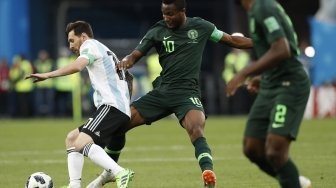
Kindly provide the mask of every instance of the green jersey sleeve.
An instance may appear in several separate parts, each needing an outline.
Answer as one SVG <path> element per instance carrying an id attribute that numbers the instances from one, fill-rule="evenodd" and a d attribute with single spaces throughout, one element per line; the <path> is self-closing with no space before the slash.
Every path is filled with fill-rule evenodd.
<path id="1" fill-rule="evenodd" d="M 141 40 L 138 45 L 135 49 L 138 50 L 145 55 L 155 44 L 155 42 L 152 35 L 153 35 L 153 29 L 150 29 Z"/>
<path id="2" fill-rule="evenodd" d="M 266 36 L 267 42 L 270 44 L 276 40 L 282 37 L 285 37 L 286 35 L 284 31 L 278 16 L 274 13 L 279 11 L 274 9 L 273 7 L 270 7 L 266 9 L 260 9 L 259 12 L 258 16 L 256 16 L 256 22 L 259 22 L 263 29 Z"/>

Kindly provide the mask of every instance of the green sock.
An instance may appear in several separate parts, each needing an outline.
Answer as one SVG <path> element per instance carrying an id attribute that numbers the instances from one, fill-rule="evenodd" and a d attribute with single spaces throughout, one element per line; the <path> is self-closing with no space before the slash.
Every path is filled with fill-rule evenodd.
<path id="1" fill-rule="evenodd" d="M 193 142 L 193 144 L 195 148 L 195 156 L 198 160 L 200 168 L 201 168 L 202 172 L 205 170 L 213 170 L 213 163 L 211 153 L 211 151 L 204 137 L 200 137 Z"/>
<path id="2" fill-rule="evenodd" d="M 277 177 L 280 184 L 282 188 L 299 188 L 301 187 L 299 181 L 299 174 L 298 170 L 293 162 L 289 159 L 285 165 L 278 170 L 278 174 Z"/>

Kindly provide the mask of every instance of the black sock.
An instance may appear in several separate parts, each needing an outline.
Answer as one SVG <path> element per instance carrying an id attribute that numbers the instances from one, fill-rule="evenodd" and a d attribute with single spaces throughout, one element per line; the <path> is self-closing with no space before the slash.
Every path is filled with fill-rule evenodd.
<path id="1" fill-rule="evenodd" d="M 272 177 L 274 177 L 275 178 L 277 174 L 273 167 L 272 167 L 266 159 L 263 160 L 253 161 L 259 168 L 260 169 L 264 172 Z"/>
<path id="2" fill-rule="evenodd" d="M 299 173 L 297 168 L 293 162 L 289 159 L 284 166 L 279 169 L 277 174 L 278 180 L 282 188 L 299 188 L 301 187 L 299 181 Z"/>
<path id="3" fill-rule="evenodd" d="M 125 145 L 126 140 L 126 136 L 124 135 L 120 136 L 114 136 L 112 137 L 110 142 L 104 149 L 107 154 L 116 162 L 118 162 L 121 152 L 121 151 Z"/>
<path id="4" fill-rule="evenodd" d="M 211 151 L 204 137 L 200 137 L 193 142 L 193 144 L 195 148 L 195 156 L 198 160 L 200 168 L 201 168 L 202 172 L 205 170 L 213 170 L 213 163 L 211 153 Z"/>

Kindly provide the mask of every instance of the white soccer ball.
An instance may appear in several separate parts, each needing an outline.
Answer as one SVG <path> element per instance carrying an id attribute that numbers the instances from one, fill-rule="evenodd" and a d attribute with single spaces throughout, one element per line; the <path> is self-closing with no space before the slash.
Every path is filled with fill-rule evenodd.
<path id="1" fill-rule="evenodd" d="M 54 188 L 52 178 L 47 174 L 43 172 L 35 172 L 29 176 L 25 185 L 25 188 Z"/>

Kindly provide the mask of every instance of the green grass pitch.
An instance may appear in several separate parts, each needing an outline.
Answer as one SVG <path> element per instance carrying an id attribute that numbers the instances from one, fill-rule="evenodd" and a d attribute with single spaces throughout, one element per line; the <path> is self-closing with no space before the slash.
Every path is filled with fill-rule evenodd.
<path id="1" fill-rule="evenodd" d="M 165 119 L 148 126 L 144 126 L 134 129 L 128 133 L 126 146 L 119 161 L 122 166 L 133 169 L 136 173 L 130 187 L 139 188 L 171 188 L 175 187 L 190 188 L 202 187 L 201 173 L 194 155 L 194 150 L 185 131 L 180 127 L 175 119 Z M 30 119 L 26 120 L 0 119 L 0 187 L 13 188 L 23 187 L 28 176 L 33 172 L 40 171 L 48 173 L 53 179 L 56 188 L 66 185 L 68 181 L 66 158 L 66 152 L 64 146 L 64 139 L 67 132 L 81 124 L 65 119 Z M 218 181 L 217 188 L 274 188 L 279 187 L 275 180 L 262 173 L 242 155 L 242 134 L 246 117 L 208 117 L 205 133 L 213 153 L 215 169 Z M 336 187 L 336 119 L 315 119 L 313 120 L 304 120 L 301 127 L 298 141 L 292 144 L 291 155 L 303 175 L 307 176 L 312 180 L 314 188 L 331 188 Z M 102 170 L 86 158 L 84 167 L 82 180 L 84 188 Z M 104 187 L 116 187 L 115 183 Z"/>

